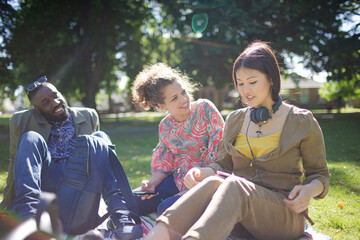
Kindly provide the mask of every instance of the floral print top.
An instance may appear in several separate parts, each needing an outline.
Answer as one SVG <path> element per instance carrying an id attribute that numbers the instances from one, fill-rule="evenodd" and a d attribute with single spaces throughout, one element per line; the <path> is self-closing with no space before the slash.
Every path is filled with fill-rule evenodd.
<path id="1" fill-rule="evenodd" d="M 151 168 L 152 174 L 159 172 L 170 175 L 174 174 L 174 179 L 179 191 L 186 190 L 183 179 L 188 171 L 193 167 L 204 167 L 214 162 L 217 156 L 218 144 L 221 139 L 224 125 L 224 120 L 215 106 L 211 101 L 204 99 L 200 99 L 192 103 L 191 111 L 186 120 L 182 122 L 178 122 L 169 114 L 159 123 L 159 142 L 153 153 L 152 157 Z"/>

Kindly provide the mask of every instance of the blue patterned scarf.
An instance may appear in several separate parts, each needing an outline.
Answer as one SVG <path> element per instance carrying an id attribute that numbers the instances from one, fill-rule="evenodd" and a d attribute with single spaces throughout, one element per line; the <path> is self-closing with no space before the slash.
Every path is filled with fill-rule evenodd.
<path id="1" fill-rule="evenodd" d="M 71 113 L 68 119 L 62 122 L 50 122 L 51 126 L 50 136 L 48 142 L 48 148 L 51 154 L 52 160 L 57 161 L 68 159 L 71 157 L 76 137 L 74 125 L 72 121 Z"/>

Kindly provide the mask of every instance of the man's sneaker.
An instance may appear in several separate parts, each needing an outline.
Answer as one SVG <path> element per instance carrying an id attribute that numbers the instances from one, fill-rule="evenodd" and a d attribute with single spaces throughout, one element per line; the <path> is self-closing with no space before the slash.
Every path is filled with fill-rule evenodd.
<path id="1" fill-rule="evenodd" d="M 143 234 L 140 218 L 135 214 L 132 212 L 128 210 L 118 210 L 110 216 L 110 218 L 107 224 L 108 230 L 115 234 L 118 239 L 123 240 L 130 240 L 142 238 Z"/>

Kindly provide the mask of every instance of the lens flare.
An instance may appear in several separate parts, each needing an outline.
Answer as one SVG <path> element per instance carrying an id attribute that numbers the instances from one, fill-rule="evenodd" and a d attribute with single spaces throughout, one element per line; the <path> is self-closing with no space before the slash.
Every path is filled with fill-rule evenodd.
<path id="1" fill-rule="evenodd" d="M 208 15 L 205 13 L 197 13 L 199 14 L 194 14 L 192 18 L 192 27 L 194 32 L 196 33 L 200 33 L 204 31 L 207 26 L 208 22 Z"/>

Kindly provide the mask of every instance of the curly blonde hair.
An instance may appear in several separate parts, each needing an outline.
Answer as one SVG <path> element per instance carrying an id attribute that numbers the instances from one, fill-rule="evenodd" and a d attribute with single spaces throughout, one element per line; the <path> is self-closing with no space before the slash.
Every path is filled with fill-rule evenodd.
<path id="1" fill-rule="evenodd" d="M 191 100 L 192 98 L 191 92 L 195 89 L 195 85 L 191 83 L 188 77 L 177 69 L 174 69 L 164 63 L 158 63 L 146 67 L 137 75 L 135 80 L 133 84 L 132 95 L 133 102 L 137 104 L 144 109 L 147 110 L 154 108 L 158 111 L 160 110 L 159 105 L 164 103 L 163 89 L 174 82 L 178 82 L 188 93 Z"/>

